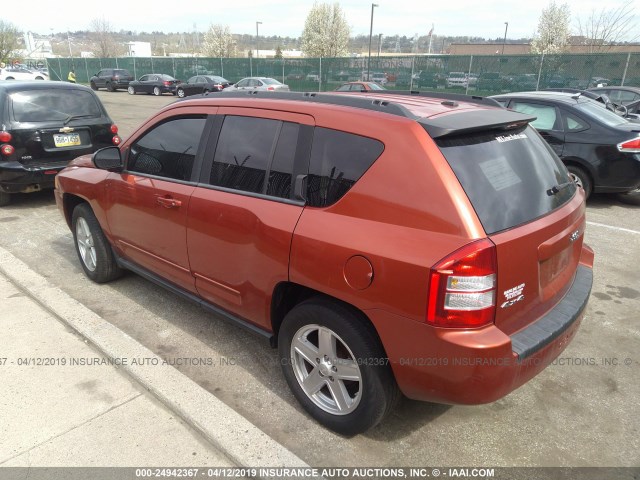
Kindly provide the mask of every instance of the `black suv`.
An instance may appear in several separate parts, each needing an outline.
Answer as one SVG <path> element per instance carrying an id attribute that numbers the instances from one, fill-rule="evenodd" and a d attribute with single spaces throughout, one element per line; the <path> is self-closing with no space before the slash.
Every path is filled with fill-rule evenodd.
<path id="1" fill-rule="evenodd" d="M 90 85 L 93 90 L 97 90 L 100 88 L 105 88 L 109 91 L 112 92 L 118 89 L 127 89 L 130 82 L 134 80 L 134 78 L 127 69 L 121 69 L 107 68 L 101 70 L 90 78 Z"/>
<path id="2" fill-rule="evenodd" d="M 640 188 L 640 124 L 632 123 L 610 111 L 601 104 L 580 94 L 565 93 L 546 91 L 502 94 L 491 97 L 507 108 L 537 117 L 531 124 L 535 127 L 558 156 L 562 159 L 574 180 L 583 187 L 588 197 L 591 192 L 614 193 L 627 193 Z"/>
<path id="3" fill-rule="evenodd" d="M 78 156 L 93 152 L 103 147 L 121 143 L 116 128 L 96 94 L 85 86 L 63 82 L 16 81 L 0 83 L 0 207 L 10 202 L 10 193 L 26 193 L 54 187 L 54 176 L 71 160 Z"/>

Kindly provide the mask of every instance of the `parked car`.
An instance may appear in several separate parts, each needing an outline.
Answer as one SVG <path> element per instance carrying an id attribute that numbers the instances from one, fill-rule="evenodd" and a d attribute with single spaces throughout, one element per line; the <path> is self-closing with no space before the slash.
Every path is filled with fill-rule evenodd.
<path id="1" fill-rule="evenodd" d="M 476 86 L 477 90 L 492 92 L 500 92 L 504 90 L 510 90 L 512 86 L 510 79 L 497 72 L 484 72 L 479 75 Z"/>
<path id="2" fill-rule="evenodd" d="M 605 192 L 624 193 L 640 188 L 640 125 L 628 121 L 605 108 L 597 102 L 582 95 L 545 91 L 538 92 L 522 92 L 491 96 L 509 109 L 538 117 L 532 124 L 566 165 L 573 178 L 584 190 L 587 197 L 593 192 Z"/>
<path id="3" fill-rule="evenodd" d="M 305 76 L 304 72 L 297 70 L 295 70 L 290 72 L 286 75 L 286 79 L 289 80 L 304 80 Z"/>
<path id="4" fill-rule="evenodd" d="M 278 81 L 272 78 L 264 77 L 247 77 L 223 90 L 223 92 L 228 92 L 240 90 L 269 91 L 289 91 L 289 86 Z"/>
<path id="5" fill-rule="evenodd" d="M 348 436 L 369 429 L 391 411 L 400 391 L 412 399 L 459 404 L 490 403 L 524 384 L 556 358 L 576 334 L 592 285 L 593 252 L 584 244 L 585 196 L 529 123 L 534 117 L 500 108 L 494 101 L 477 97 L 401 95 L 388 92 L 331 94 L 240 92 L 191 98 L 166 106 L 120 146 L 79 158 L 57 176 L 56 201 L 73 234 L 80 263 L 87 277 L 99 283 L 116 279 L 124 267 L 270 340 L 278 349 L 285 379 L 306 411 L 325 426 Z"/>
<path id="6" fill-rule="evenodd" d="M 0 80 L 49 80 L 49 76 L 43 72 L 39 71 L 34 71 L 25 67 L 21 66 L 13 65 L 15 66 L 9 66 L 4 68 L 0 68 Z"/>
<path id="7" fill-rule="evenodd" d="M 466 88 L 468 84 L 468 80 L 466 72 L 450 72 L 446 80 L 446 88 Z"/>
<path id="8" fill-rule="evenodd" d="M 120 143 L 120 138 L 117 134 L 117 126 L 113 123 L 96 94 L 87 87 L 65 82 L 16 81 L 0 83 L 0 172 L 0 205 L 9 204 L 11 194 L 32 192 L 53 187 L 55 175 L 71 160 L 80 155 L 93 152 L 100 148 Z"/>
<path id="9" fill-rule="evenodd" d="M 637 105 L 637 102 L 640 101 L 640 88 L 636 87 L 612 86 L 602 87 L 590 88 L 588 91 L 600 94 L 605 94 L 614 104 L 628 106 L 629 104 L 633 104 Z M 640 113 L 637 109 L 631 111 L 631 113 Z"/>
<path id="10" fill-rule="evenodd" d="M 347 91 L 356 92 L 366 92 L 370 91 L 387 90 L 379 84 L 372 82 L 347 82 L 335 89 L 335 91 L 342 92 L 349 92 Z"/>
<path id="11" fill-rule="evenodd" d="M 320 81 L 320 77 L 318 73 L 316 72 L 312 72 L 308 74 L 305 77 L 307 81 L 309 81 L 319 83 Z"/>
<path id="12" fill-rule="evenodd" d="M 108 91 L 113 92 L 119 89 L 128 89 L 129 83 L 135 80 L 128 70 L 124 69 L 104 68 L 90 78 L 90 86 L 93 90 L 97 90 L 100 88 L 104 88 Z"/>
<path id="13" fill-rule="evenodd" d="M 200 75 L 189 78 L 186 83 L 180 83 L 176 88 L 176 95 L 181 98 L 194 95 L 210 92 L 218 92 L 232 85 L 229 81 L 219 76 Z"/>
<path id="14" fill-rule="evenodd" d="M 386 85 L 388 82 L 386 73 L 382 72 L 374 72 L 376 73 L 371 73 L 370 77 L 371 75 L 370 81 L 373 82 L 377 83 L 380 85 Z"/>
<path id="15" fill-rule="evenodd" d="M 516 91 L 529 91 L 536 90 L 538 84 L 537 79 L 537 75 L 533 74 L 518 74 L 511 77 L 512 88 Z"/>
<path id="16" fill-rule="evenodd" d="M 147 74 L 141 76 L 137 81 L 135 80 L 130 82 L 127 90 L 129 94 L 134 95 L 137 93 L 143 93 L 152 94 L 156 96 L 160 96 L 164 93 L 170 93 L 176 96 L 176 89 L 180 81 L 167 74 Z"/>
<path id="17" fill-rule="evenodd" d="M 431 88 L 436 89 L 440 86 L 446 86 L 446 81 L 447 77 L 444 73 L 434 72 L 422 71 L 413 81 L 414 88 Z"/>

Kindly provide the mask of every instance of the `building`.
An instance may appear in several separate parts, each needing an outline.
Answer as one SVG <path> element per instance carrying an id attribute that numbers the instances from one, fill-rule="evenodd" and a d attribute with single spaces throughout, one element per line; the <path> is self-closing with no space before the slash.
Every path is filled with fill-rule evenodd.
<path id="1" fill-rule="evenodd" d="M 151 42 L 126 42 L 127 50 L 127 56 L 132 57 L 152 57 Z"/>

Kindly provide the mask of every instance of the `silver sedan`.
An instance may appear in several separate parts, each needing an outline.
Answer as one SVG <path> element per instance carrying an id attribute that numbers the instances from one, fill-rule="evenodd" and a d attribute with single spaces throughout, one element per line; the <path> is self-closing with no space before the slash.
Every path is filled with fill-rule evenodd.
<path id="1" fill-rule="evenodd" d="M 272 78 L 264 77 L 248 77 L 239 81 L 233 85 L 223 90 L 223 92 L 227 92 L 239 90 L 249 90 L 272 91 L 290 91 L 289 86 L 278 81 Z"/>

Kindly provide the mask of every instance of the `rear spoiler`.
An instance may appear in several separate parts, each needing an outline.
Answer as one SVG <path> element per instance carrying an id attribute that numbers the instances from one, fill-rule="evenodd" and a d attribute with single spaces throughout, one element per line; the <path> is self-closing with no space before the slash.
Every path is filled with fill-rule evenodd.
<path id="1" fill-rule="evenodd" d="M 418 121 L 433 139 L 456 135 L 466 134 L 479 131 L 496 130 L 508 130 L 521 127 L 535 120 L 538 117 L 523 114 L 505 109 L 481 109 L 483 110 L 453 112 L 433 117 L 421 118 Z"/>

